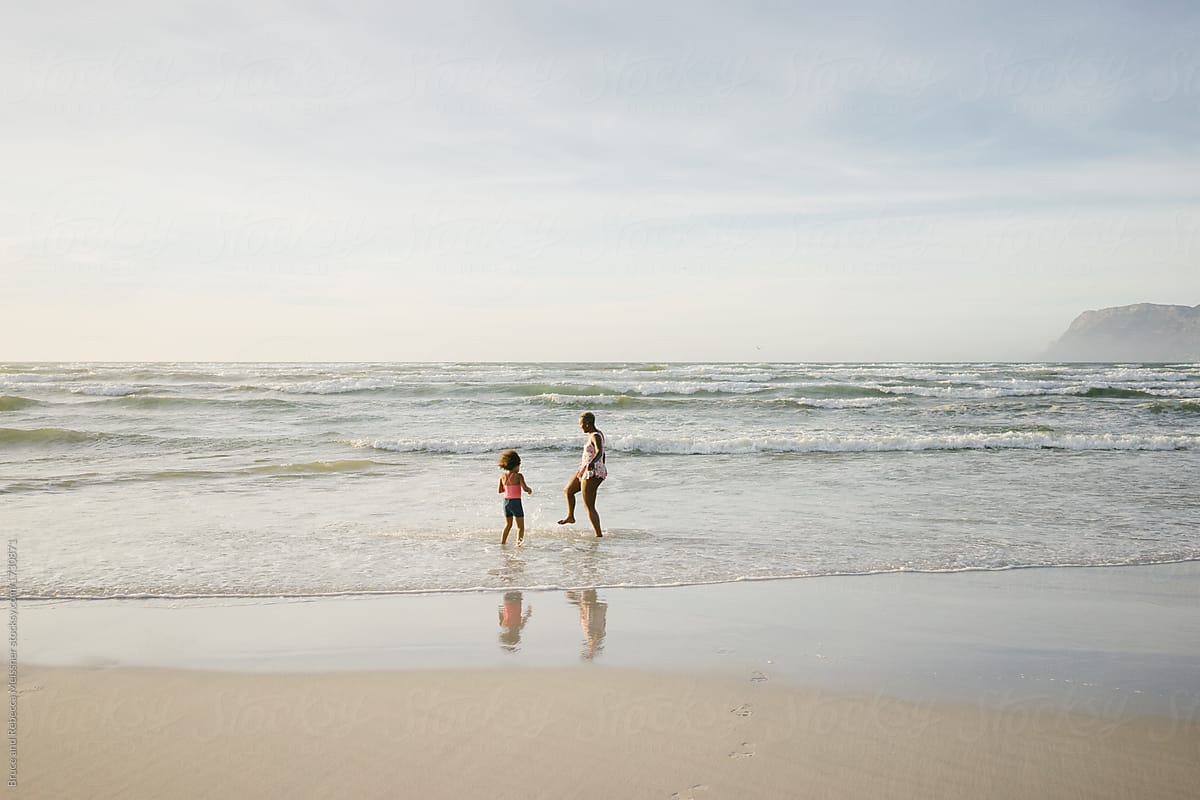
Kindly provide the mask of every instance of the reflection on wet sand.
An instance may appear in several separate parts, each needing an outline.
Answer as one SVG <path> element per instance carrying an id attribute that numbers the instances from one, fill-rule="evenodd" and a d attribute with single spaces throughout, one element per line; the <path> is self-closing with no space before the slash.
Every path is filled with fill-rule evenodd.
<path id="1" fill-rule="evenodd" d="M 585 637 L 581 657 L 586 660 L 592 660 L 603 651 L 606 628 L 606 617 L 608 604 L 598 598 L 596 590 L 588 589 L 580 592 L 574 591 L 565 592 L 568 602 L 579 606 L 580 625 Z"/>
<path id="2" fill-rule="evenodd" d="M 532 606 L 523 609 L 523 595 L 518 590 L 505 593 L 502 604 L 499 610 L 499 624 L 501 628 L 499 639 L 501 647 L 507 651 L 514 652 L 519 649 L 522 630 L 529 620 L 532 613 Z"/>

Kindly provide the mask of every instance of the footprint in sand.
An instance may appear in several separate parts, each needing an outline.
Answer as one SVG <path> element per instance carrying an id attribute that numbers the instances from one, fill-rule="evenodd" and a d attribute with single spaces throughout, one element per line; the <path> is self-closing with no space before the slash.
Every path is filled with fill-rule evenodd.
<path id="1" fill-rule="evenodd" d="M 729 753 L 729 757 L 733 759 L 740 759 L 753 757 L 755 753 L 755 747 L 752 743 L 746 742 L 742 742 L 737 750 Z"/>
<path id="2" fill-rule="evenodd" d="M 750 681 L 754 683 L 759 683 L 767 681 L 768 677 L 763 673 L 759 671 L 756 671 L 751 674 Z"/>
<path id="3" fill-rule="evenodd" d="M 671 795 L 672 800 L 701 800 L 695 796 L 697 792 L 707 792 L 708 788 L 707 785 L 700 784 L 689 787 L 685 793 L 676 792 Z"/>
<path id="4" fill-rule="evenodd" d="M 736 716 L 744 718 L 752 716 L 753 712 L 751 704 L 742 704 L 730 710 Z"/>

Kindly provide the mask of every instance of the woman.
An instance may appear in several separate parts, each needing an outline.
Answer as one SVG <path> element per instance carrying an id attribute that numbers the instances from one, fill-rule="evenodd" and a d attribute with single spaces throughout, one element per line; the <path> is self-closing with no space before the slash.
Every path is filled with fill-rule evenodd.
<path id="1" fill-rule="evenodd" d="M 574 512 L 577 494 L 582 491 L 584 504 L 596 537 L 602 537 L 600 518 L 595 506 L 597 490 L 607 475 L 605 460 L 604 435 L 595 426 L 595 415 L 591 412 L 586 412 L 580 416 L 580 429 L 589 436 L 583 454 L 580 468 L 565 488 L 567 507 L 567 515 L 564 519 L 558 520 L 558 524 L 575 523 Z"/>

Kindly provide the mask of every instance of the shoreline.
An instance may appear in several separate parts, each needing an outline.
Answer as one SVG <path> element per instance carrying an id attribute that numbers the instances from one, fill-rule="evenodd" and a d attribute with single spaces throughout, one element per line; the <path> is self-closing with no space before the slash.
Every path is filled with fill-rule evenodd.
<path id="1" fill-rule="evenodd" d="M 1100 570 L 1173 566 L 1194 564 L 1200 566 L 1200 558 L 1174 558 L 1160 561 L 1092 564 L 1076 563 L 1052 564 L 1020 564 L 997 567 L 971 567 L 936 569 L 884 569 L 863 571 L 739 577 L 734 578 L 670 583 L 549 585 L 365 590 L 283 593 L 270 592 L 221 594 L 217 593 L 98 595 L 52 595 L 20 596 L 15 599 L 22 603 L 53 603 L 191 601 L 312 601 L 361 598 L 408 597 L 413 596 L 487 594 L 516 590 L 524 592 L 555 592 L 592 590 L 658 590 L 760 583 L 831 579 L 867 578 L 896 575 L 952 575 L 974 573 L 1002 573 L 1029 570 Z M 521 553 L 509 546 L 502 553 Z"/>
<path id="2" fill-rule="evenodd" d="M 20 610 L 21 797 L 67 797 L 86 785 L 95 797 L 396 796 L 462 797 L 831 797 L 1187 797 L 1200 782 L 1200 646 L 1200 563 L 1161 566 L 879 575 L 643 589 L 486 593 L 264 601 L 76 601 L 23 603 Z"/>

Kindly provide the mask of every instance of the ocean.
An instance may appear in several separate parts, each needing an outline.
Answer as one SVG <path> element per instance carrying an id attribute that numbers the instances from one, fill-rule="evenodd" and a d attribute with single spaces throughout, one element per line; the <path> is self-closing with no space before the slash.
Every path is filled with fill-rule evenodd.
<path id="1" fill-rule="evenodd" d="M 18 597 L 29 599 L 261 597 L 700 584 L 803 576 L 1167 563 L 1200 560 L 1200 364 L 906 363 L 253 364 L 239 363 L 31 363 L 0 365 L 0 525 L 16 556 Z M 609 474 L 597 501 L 607 535 L 594 539 L 581 508 L 574 526 L 556 525 L 565 508 L 562 492 L 586 443 L 576 417 L 590 409 L 607 438 Z M 503 519 L 496 458 L 506 448 L 518 449 L 533 495 L 525 499 L 527 538 L 522 548 L 498 545 Z"/>

